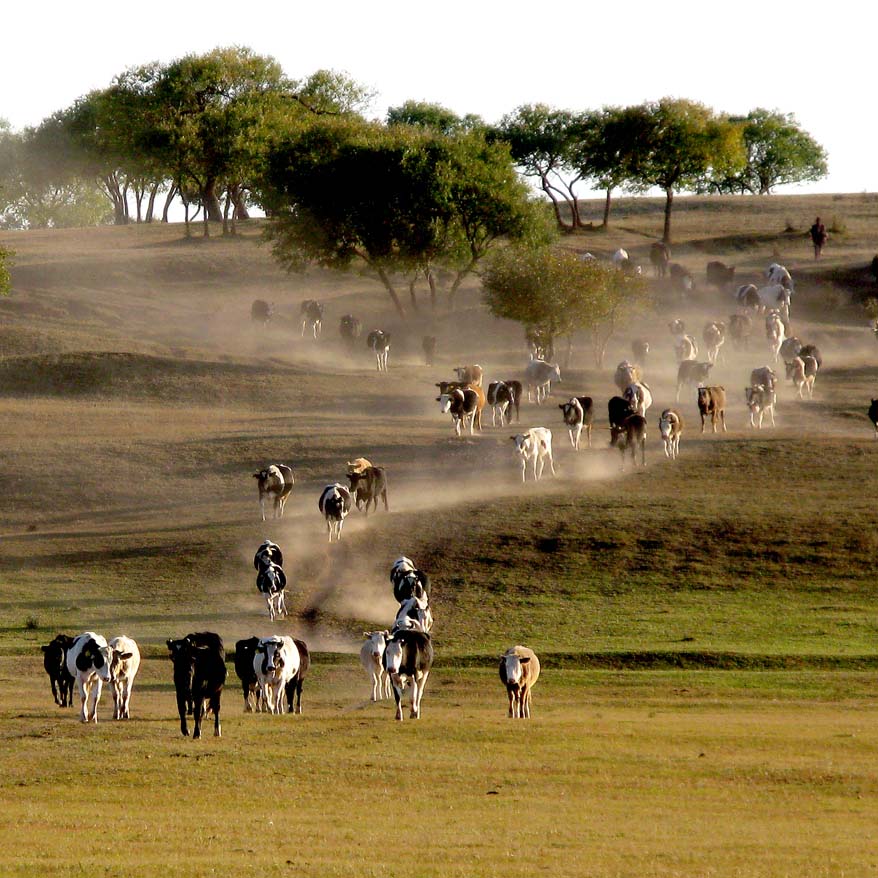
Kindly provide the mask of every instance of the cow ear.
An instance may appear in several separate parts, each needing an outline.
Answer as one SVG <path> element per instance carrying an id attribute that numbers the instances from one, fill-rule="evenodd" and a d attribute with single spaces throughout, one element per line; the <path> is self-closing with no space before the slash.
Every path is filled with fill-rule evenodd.
<path id="1" fill-rule="evenodd" d="M 117 653 L 119 659 L 122 660 L 128 660 L 128 659 L 132 658 L 133 654 L 132 652 L 125 652 L 123 653 Z"/>
<path id="2" fill-rule="evenodd" d="M 364 631 L 363 633 L 363 637 L 367 639 L 371 638 L 372 634 L 372 632 Z"/>

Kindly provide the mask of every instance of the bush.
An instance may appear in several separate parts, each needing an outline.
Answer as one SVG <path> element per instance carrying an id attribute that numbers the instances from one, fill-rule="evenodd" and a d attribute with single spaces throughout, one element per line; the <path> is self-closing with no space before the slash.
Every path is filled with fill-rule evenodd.
<path id="1" fill-rule="evenodd" d="M 846 223 L 843 218 L 833 215 L 828 228 L 828 232 L 836 235 L 848 233 Z"/>

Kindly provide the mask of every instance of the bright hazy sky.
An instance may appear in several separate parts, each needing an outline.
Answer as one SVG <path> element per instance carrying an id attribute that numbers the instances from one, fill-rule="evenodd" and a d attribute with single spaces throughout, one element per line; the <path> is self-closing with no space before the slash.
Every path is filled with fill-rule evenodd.
<path id="1" fill-rule="evenodd" d="M 17 129 L 34 124 L 92 89 L 104 87 L 125 68 L 156 60 L 164 61 L 226 45 L 243 45 L 276 58 L 290 77 L 304 78 L 322 67 L 344 72 L 377 92 L 371 115 L 382 119 L 387 108 L 411 99 L 440 103 L 460 114 L 474 112 L 491 123 L 521 104 L 538 102 L 573 110 L 639 103 L 668 96 L 692 99 L 735 115 L 759 107 L 790 113 L 829 153 L 830 177 L 809 188 L 782 187 L 779 191 L 878 192 L 878 114 L 872 101 L 876 70 L 875 37 L 878 9 L 871 1 L 798 2 L 738 0 L 725 4 L 694 2 L 530 2 L 483 0 L 329 0 L 325 2 L 170 2 L 159 0 L 145 4 L 106 2 L 14 2 L 3 14 L 4 37 L 0 63 L 0 113 Z"/>

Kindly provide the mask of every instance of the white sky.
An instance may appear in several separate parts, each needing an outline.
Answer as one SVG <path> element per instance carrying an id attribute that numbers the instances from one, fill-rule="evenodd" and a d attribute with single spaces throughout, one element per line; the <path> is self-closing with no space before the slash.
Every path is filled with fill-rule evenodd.
<path id="1" fill-rule="evenodd" d="M 878 9 L 870 0 L 790 3 L 783 0 L 738 0 L 728 4 L 631 0 L 623 4 L 562 0 L 544 3 L 486 0 L 329 0 L 323 3 L 219 1 L 203 4 L 157 0 L 146 5 L 86 0 L 80 4 L 12 0 L 15 5 L 3 14 L 4 44 L 0 59 L 0 112 L 16 129 L 33 124 L 94 88 L 102 88 L 127 67 L 235 44 L 275 57 L 289 76 L 302 79 L 321 67 L 342 71 L 377 92 L 372 115 L 383 118 L 387 108 L 411 99 L 440 103 L 460 114 L 473 111 L 492 123 L 521 104 L 538 102 L 573 110 L 630 104 L 671 96 L 698 100 L 720 111 L 742 114 L 758 106 L 790 113 L 829 152 L 830 176 L 818 185 L 778 191 L 878 192 L 878 115 L 871 100 L 876 71 L 874 41 Z"/>

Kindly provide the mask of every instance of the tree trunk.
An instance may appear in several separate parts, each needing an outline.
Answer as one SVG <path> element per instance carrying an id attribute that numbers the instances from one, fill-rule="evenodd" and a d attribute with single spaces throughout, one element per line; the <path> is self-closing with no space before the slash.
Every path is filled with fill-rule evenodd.
<path id="1" fill-rule="evenodd" d="M 130 220 L 130 216 L 128 198 L 129 185 L 127 181 L 122 191 L 122 195 L 125 223 L 126 225 Z"/>
<path id="2" fill-rule="evenodd" d="M 114 224 L 119 225 L 125 225 L 127 221 L 125 206 L 121 191 L 115 174 L 111 173 L 102 179 L 106 192 L 112 203 L 114 216 Z"/>
<path id="3" fill-rule="evenodd" d="M 142 209 L 143 199 L 145 195 L 145 186 L 135 185 L 134 190 L 136 209 L 136 222 L 139 224 L 143 222 Z"/>
<path id="4" fill-rule="evenodd" d="M 418 278 L 418 274 L 416 273 L 409 282 L 409 292 L 412 309 L 416 314 L 419 310 L 416 296 L 416 290 L 415 290 Z"/>
<path id="5" fill-rule="evenodd" d="M 155 200 L 157 195 L 160 184 L 155 182 L 151 187 L 146 210 L 145 221 L 147 223 L 152 223 L 154 219 Z"/>
<path id="6" fill-rule="evenodd" d="M 202 199 L 205 210 L 205 222 L 209 221 L 218 222 L 222 222 L 222 211 L 219 199 L 216 193 L 216 180 L 209 178 L 206 182 L 202 192 Z"/>
<path id="7" fill-rule="evenodd" d="M 235 196 L 234 200 L 235 210 L 233 217 L 233 220 L 248 220 L 250 217 L 245 201 L 245 194 L 243 186 L 239 185 L 235 187 Z"/>
<path id="8" fill-rule="evenodd" d="M 179 189 L 177 185 L 172 183 L 172 184 L 167 194 L 164 205 L 162 215 L 162 222 L 166 224 L 169 220 L 168 218 L 170 206 Z"/>
<path id="9" fill-rule="evenodd" d="M 553 209 L 557 223 L 560 229 L 564 231 L 570 231 L 570 227 L 565 224 L 561 215 L 560 210 L 559 202 L 546 178 L 542 178 L 542 186 L 544 193 L 548 196 L 552 203 Z"/>
<path id="10" fill-rule="evenodd" d="M 231 202 L 231 198 L 228 188 L 226 192 L 225 202 L 223 206 L 222 227 L 222 234 L 224 238 L 230 235 L 229 224 L 229 217 Z"/>
<path id="11" fill-rule="evenodd" d="M 667 245 L 671 245 L 671 217 L 673 201 L 673 187 L 667 187 L 665 191 L 666 193 L 666 202 L 664 214 L 664 228 L 662 241 Z"/>
<path id="12" fill-rule="evenodd" d="M 181 191 L 181 197 L 183 202 L 184 208 L 184 214 L 185 234 L 186 238 L 191 238 L 191 233 L 189 215 L 189 204 L 188 199 L 183 196 Z"/>
<path id="13" fill-rule="evenodd" d="M 607 187 L 605 201 L 603 217 L 603 226 L 605 229 L 609 227 L 609 221 L 611 205 L 612 187 Z"/>
<path id="14" fill-rule="evenodd" d="M 379 278 L 385 287 L 395 307 L 397 312 L 402 319 L 406 319 L 406 313 L 398 296 L 389 278 L 383 268 L 377 266 L 376 271 Z"/>
<path id="15" fill-rule="evenodd" d="M 435 313 L 437 305 L 437 293 L 435 276 L 432 271 L 428 269 L 427 274 L 427 279 L 430 291 L 430 297 L 431 311 Z"/>

